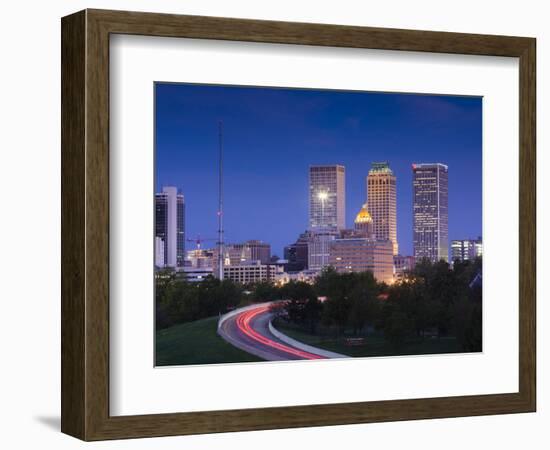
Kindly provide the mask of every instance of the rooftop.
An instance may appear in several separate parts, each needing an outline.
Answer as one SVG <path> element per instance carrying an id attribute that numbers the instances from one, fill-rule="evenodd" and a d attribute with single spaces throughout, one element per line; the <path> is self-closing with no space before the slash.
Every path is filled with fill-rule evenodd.
<path id="1" fill-rule="evenodd" d="M 392 174 L 393 174 L 392 170 L 390 169 L 389 164 L 388 162 L 373 162 L 371 165 L 371 169 L 369 170 L 369 174 L 385 173 Z"/>

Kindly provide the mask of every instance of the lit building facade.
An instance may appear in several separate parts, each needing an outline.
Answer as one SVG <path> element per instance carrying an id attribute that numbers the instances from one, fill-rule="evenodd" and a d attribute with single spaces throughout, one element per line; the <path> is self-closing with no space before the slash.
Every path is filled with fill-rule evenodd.
<path id="1" fill-rule="evenodd" d="M 311 166 L 309 170 L 309 228 L 313 231 L 329 229 L 333 229 L 337 230 L 345 228 L 345 167 L 340 165 L 327 165 L 325 166 Z"/>
<path id="2" fill-rule="evenodd" d="M 361 237 L 374 239 L 375 237 L 373 231 L 373 221 L 371 216 L 368 210 L 367 204 L 364 204 L 354 220 L 354 228 L 350 229 L 346 229 L 340 230 L 339 238 L 343 239 L 350 238 L 357 238 Z"/>
<path id="3" fill-rule="evenodd" d="M 394 261 L 395 277 L 398 279 L 403 278 L 406 274 L 411 273 L 414 269 L 416 261 L 414 256 L 394 255 Z"/>
<path id="4" fill-rule="evenodd" d="M 473 260 L 477 258 L 482 256 L 483 251 L 482 238 L 477 239 L 459 240 L 453 240 L 451 243 L 451 257 L 453 262 L 459 260 L 457 261 L 463 262 L 469 260 Z"/>
<path id="5" fill-rule="evenodd" d="M 164 241 L 161 237 L 155 236 L 155 266 L 159 268 L 161 268 L 165 267 L 165 256 Z"/>
<path id="6" fill-rule="evenodd" d="M 224 266 L 224 279 L 228 279 L 235 282 L 244 284 L 267 281 L 276 281 L 279 276 L 283 274 L 283 269 L 281 266 L 266 264 L 262 264 L 258 262 L 253 264 L 232 265 Z"/>
<path id="7" fill-rule="evenodd" d="M 215 266 L 214 260 L 215 256 L 213 251 L 209 249 L 195 249 L 187 251 L 187 256 L 186 258 L 190 267 L 195 268 L 211 268 Z"/>
<path id="8" fill-rule="evenodd" d="M 412 168 L 413 172 L 413 237 L 414 255 L 417 261 L 426 258 L 433 262 L 441 260 L 448 261 L 449 257 L 448 226 L 448 167 L 440 163 L 432 164 L 413 164 Z"/>
<path id="9" fill-rule="evenodd" d="M 269 264 L 271 257 L 271 245 L 259 240 L 249 240 L 243 243 L 233 244 L 227 244 L 224 249 L 228 258 L 230 259 L 232 265 L 247 261 L 259 261 L 263 264 Z"/>
<path id="10" fill-rule="evenodd" d="M 158 267 L 183 267 L 185 255 L 185 204 L 183 194 L 179 194 L 176 187 L 168 186 L 163 188 L 162 192 L 155 195 L 155 237 L 161 240 L 164 254 L 163 258 L 157 257 L 155 262 Z M 155 238 L 155 251 L 162 245 Z"/>
<path id="11" fill-rule="evenodd" d="M 326 229 L 313 232 L 310 233 L 308 241 L 308 270 L 320 271 L 330 264 L 330 245 L 332 241 L 339 237 L 339 232 L 331 229 Z"/>
<path id="12" fill-rule="evenodd" d="M 213 276 L 213 267 L 184 267 L 180 273 L 187 282 L 194 283 L 198 283 L 203 281 L 209 276 Z"/>
<path id="13" fill-rule="evenodd" d="M 309 270 L 320 271 L 329 264 L 329 245 L 331 241 L 338 237 L 339 231 L 345 228 L 345 167 L 340 165 L 318 165 L 309 167 L 309 225 L 308 248 L 308 261 L 307 266 Z"/>
<path id="14" fill-rule="evenodd" d="M 370 271 L 379 282 L 393 283 L 393 247 L 392 242 L 388 240 L 380 241 L 375 239 L 363 238 L 349 238 L 347 239 L 335 239 L 330 244 L 330 259 L 329 264 L 339 272 L 361 272 Z"/>
<path id="15" fill-rule="evenodd" d="M 185 205 L 184 198 L 183 194 L 177 194 L 176 200 L 177 204 L 177 222 L 176 226 L 177 240 L 176 259 L 176 263 L 177 267 L 184 267 L 185 255 Z"/>
<path id="16" fill-rule="evenodd" d="M 366 181 L 366 187 L 368 204 L 373 221 L 373 232 L 377 239 L 391 241 L 394 255 L 398 254 L 397 229 L 396 184 L 396 178 L 389 166 L 388 162 L 374 162 L 369 172 Z"/>
<path id="17" fill-rule="evenodd" d="M 364 204 L 356 216 L 354 223 L 354 229 L 356 233 L 359 233 L 368 238 L 372 238 L 375 236 L 374 231 L 374 226 L 372 217 L 368 210 L 368 205 Z"/>
<path id="18" fill-rule="evenodd" d="M 251 240 L 243 243 L 225 244 L 223 251 L 223 262 L 224 266 L 229 266 L 244 265 L 259 262 L 262 264 L 269 264 L 271 257 L 271 248 L 270 244 L 257 240 Z M 213 259 L 215 269 L 218 265 L 218 248 L 216 248 L 211 250 L 214 255 Z"/>

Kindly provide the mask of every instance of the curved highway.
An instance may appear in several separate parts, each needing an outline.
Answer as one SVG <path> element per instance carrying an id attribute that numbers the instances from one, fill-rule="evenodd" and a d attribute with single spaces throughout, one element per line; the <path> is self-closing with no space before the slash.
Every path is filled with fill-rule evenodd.
<path id="1" fill-rule="evenodd" d="M 269 324 L 274 315 L 270 310 L 270 303 L 242 309 L 222 319 L 218 332 L 223 339 L 235 346 L 247 352 L 269 361 L 298 360 L 325 359 L 327 357 L 302 350 L 285 343 L 272 334 L 269 329 Z"/>

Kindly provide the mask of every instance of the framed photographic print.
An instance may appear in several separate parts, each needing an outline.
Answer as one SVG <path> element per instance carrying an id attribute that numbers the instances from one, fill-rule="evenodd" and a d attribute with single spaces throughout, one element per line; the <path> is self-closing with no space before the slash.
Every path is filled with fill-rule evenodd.
<path id="1" fill-rule="evenodd" d="M 87 10 L 62 18 L 62 431 L 85 440 L 113 439 L 536 411 L 535 277 L 535 138 L 535 39 L 527 38 L 95 10 Z"/>

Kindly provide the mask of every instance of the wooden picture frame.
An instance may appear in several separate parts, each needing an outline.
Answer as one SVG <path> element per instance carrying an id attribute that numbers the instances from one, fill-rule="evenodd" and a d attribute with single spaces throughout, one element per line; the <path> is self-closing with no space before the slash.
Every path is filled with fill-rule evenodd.
<path id="1" fill-rule="evenodd" d="M 62 18 L 62 365 L 62 432 L 86 440 L 114 439 L 361 423 L 525 412 L 536 410 L 536 220 L 535 39 L 528 38 L 266 21 L 99 10 L 86 10 Z M 109 416 L 109 35 L 118 33 L 139 35 L 358 48 L 515 57 L 519 58 L 520 99 L 519 104 L 520 129 L 519 150 L 520 163 L 519 222 L 520 261 L 519 268 L 519 391 L 515 393 L 282 407 L 254 409 L 128 416 Z"/>

